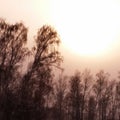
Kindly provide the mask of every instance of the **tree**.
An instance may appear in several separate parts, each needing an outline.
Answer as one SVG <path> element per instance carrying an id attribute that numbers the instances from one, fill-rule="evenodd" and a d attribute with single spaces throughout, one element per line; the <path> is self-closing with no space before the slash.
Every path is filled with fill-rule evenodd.
<path id="1" fill-rule="evenodd" d="M 116 81 L 115 85 L 114 83 L 114 90 L 112 95 L 111 104 L 110 103 L 111 107 L 110 109 L 109 116 L 110 120 L 117 120 L 115 119 L 119 120 L 120 118 L 120 82 L 119 81 Z"/>
<path id="2" fill-rule="evenodd" d="M 115 97 L 116 101 L 116 105 L 117 109 L 116 107 L 117 111 L 116 109 L 117 116 L 116 114 L 118 120 L 120 120 L 120 82 L 119 80 L 116 84 L 116 90 L 115 90 L 116 92 Z"/>
<path id="3" fill-rule="evenodd" d="M 24 76 L 22 80 L 21 87 L 21 102 L 24 107 L 22 108 L 27 109 L 35 109 L 31 105 L 32 102 L 35 101 L 36 106 L 39 106 L 38 111 L 34 111 L 35 115 L 35 117 L 38 116 L 40 117 L 37 119 L 44 119 L 43 116 L 43 114 L 44 102 L 43 102 L 46 95 L 48 95 L 52 88 L 50 82 L 52 79 L 53 74 L 52 73 L 52 69 L 54 66 L 59 68 L 59 66 L 62 60 L 62 58 L 60 54 L 57 49 L 58 44 L 59 46 L 60 40 L 57 33 L 52 27 L 45 25 L 39 30 L 37 36 L 35 40 L 36 41 L 36 45 L 33 50 L 33 61 L 30 66 L 27 72 Z M 31 113 L 24 113 L 28 118 L 28 115 L 26 115 Z M 36 112 L 37 113 L 39 114 L 36 115 Z M 30 101 L 31 98 L 31 103 Z M 32 108 L 29 107 L 31 106 Z M 28 119 L 27 117 L 26 119 Z"/>
<path id="4" fill-rule="evenodd" d="M 95 112 L 96 108 L 96 102 L 94 96 L 90 96 L 88 103 L 88 120 L 95 120 L 95 116 L 96 110 Z"/>
<path id="5" fill-rule="evenodd" d="M 25 45 L 27 41 L 27 28 L 22 24 L 24 23 L 17 23 L 13 25 L 6 22 L 2 19 L 0 19 L 0 73 L 0 119 L 6 120 L 11 119 L 42 119 L 44 115 L 41 113 L 44 113 L 45 98 L 50 92 L 53 88 L 52 87 L 53 72 L 52 71 L 53 67 L 59 67 L 62 60 L 62 58 L 59 52 L 58 51 L 57 46 L 59 45 L 60 41 L 59 37 L 56 31 L 50 26 L 45 25 L 40 29 L 38 31 L 36 38 L 35 37 L 36 46 L 33 47 L 32 51 L 28 50 L 29 49 L 25 47 Z M 28 64 L 28 68 L 25 74 L 23 76 L 20 72 L 21 69 L 22 71 L 22 66 L 24 62 L 25 62 L 27 57 L 29 58 L 33 58 L 29 64 L 27 63 Z"/>
<path id="6" fill-rule="evenodd" d="M 27 41 L 27 28 L 21 23 L 17 23 L 13 25 L 9 24 L 2 19 L 0 19 L 0 88 L 1 104 L 0 108 L 2 113 L 1 119 L 9 119 L 12 112 L 13 104 L 15 102 L 13 102 L 11 97 L 13 96 L 12 93 L 13 88 L 14 90 L 13 84 L 15 85 L 17 77 L 19 76 L 19 72 L 20 66 L 21 65 L 23 60 L 28 53 L 28 49 L 24 47 Z"/>
<path id="7" fill-rule="evenodd" d="M 70 90 L 68 94 L 69 96 L 69 100 L 70 104 L 69 102 L 70 107 L 71 119 L 74 120 L 80 120 L 80 116 L 81 106 L 81 97 L 82 99 L 81 90 L 81 76 L 80 72 L 76 72 L 74 76 L 71 77 L 70 82 Z"/>
<path id="8" fill-rule="evenodd" d="M 86 104 L 89 97 L 90 92 L 90 88 L 92 80 L 92 76 L 89 70 L 86 69 L 83 73 L 82 76 L 82 95 L 81 108 L 81 120 L 85 119 L 84 118 L 84 116 L 85 112 L 88 112 L 86 111 L 85 110 L 85 106 L 87 106 L 87 104 Z"/>
<path id="9" fill-rule="evenodd" d="M 96 74 L 97 79 L 96 82 L 93 87 L 96 97 L 97 104 L 98 114 L 98 119 L 101 120 L 105 120 L 106 118 L 106 114 L 107 104 L 109 100 L 109 94 L 106 93 L 108 92 L 106 88 L 107 88 L 107 84 L 108 78 L 109 75 L 106 73 L 103 72 L 105 71 L 101 71 Z"/>
<path id="10" fill-rule="evenodd" d="M 28 49 L 23 46 L 26 44 L 27 40 L 27 28 L 21 23 L 16 23 L 15 25 L 11 25 L 7 23 L 3 20 L 1 18 L 0 23 L 0 45 L 1 43 L 0 50 L 0 78 L 4 81 L 0 82 L 3 83 L 5 88 L 8 87 L 10 79 L 11 81 L 14 76 L 15 78 L 15 75 L 19 72 L 16 70 L 18 70 L 21 64 L 21 63 L 24 59 L 28 52 Z M 15 72 L 16 74 L 14 74 Z"/>
<path id="11" fill-rule="evenodd" d="M 65 118 L 65 105 L 64 101 L 65 103 L 66 91 L 67 91 L 66 80 L 67 77 L 64 76 L 63 78 L 62 73 L 60 77 L 59 75 L 59 79 L 55 85 L 54 91 L 55 103 L 54 105 L 55 109 L 55 113 L 54 113 L 56 117 L 55 118 L 59 120 L 64 120 Z"/>

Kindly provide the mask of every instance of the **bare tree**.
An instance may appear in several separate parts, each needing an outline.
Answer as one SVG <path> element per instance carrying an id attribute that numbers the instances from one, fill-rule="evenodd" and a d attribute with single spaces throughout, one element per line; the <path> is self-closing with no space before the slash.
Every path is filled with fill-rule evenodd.
<path id="1" fill-rule="evenodd" d="M 45 96 L 49 94 L 52 89 L 52 86 L 53 74 L 52 70 L 54 66 L 55 67 L 59 68 L 62 58 L 59 52 L 58 51 L 57 46 L 59 45 L 60 41 L 59 37 L 56 31 L 50 26 L 45 25 L 40 29 L 39 29 L 36 37 L 35 39 L 36 45 L 30 52 L 26 47 L 25 49 L 25 45 L 27 41 L 27 28 L 21 23 L 17 23 L 13 25 L 7 23 L 2 19 L 0 19 L 0 73 L 0 98 L 1 96 L 0 105 L 0 118 L 5 120 L 12 119 L 19 119 L 23 120 L 24 119 L 42 119 L 44 115 L 40 113 L 44 113 Z M 27 71 L 24 75 L 23 78 L 20 73 L 20 69 L 22 68 L 23 63 L 28 56 L 28 54 L 30 58 L 33 58 L 29 64 Z"/>
<path id="2" fill-rule="evenodd" d="M 69 106 L 70 104 L 69 108 L 70 106 L 71 119 L 74 120 L 80 120 L 80 116 L 81 106 L 82 95 L 81 94 L 81 76 L 80 72 L 76 72 L 74 76 L 71 77 L 70 82 L 70 92 L 68 93 L 69 97 L 69 103 L 70 101 Z"/>
<path id="3" fill-rule="evenodd" d="M 91 71 L 86 69 L 83 73 L 82 76 L 82 96 L 81 109 L 81 120 L 85 119 L 84 118 L 84 114 L 86 117 L 87 113 L 86 115 L 87 110 L 86 112 L 85 107 L 87 106 L 86 102 L 87 103 L 90 93 L 90 89 L 92 81 L 92 76 L 90 72 Z"/>
<path id="4" fill-rule="evenodd" d="M 96 82 L 93 87 L 96 97 L 97 104 L 96 108 L 97 107 L 98 112 L 96 111 L 97 112 L 96 115 L 98 115 L 98 120 L 105 120 L 106 116 L 105 118 L 106 114 L 106 111 L 108 100 L 107 98 L 109 97 L 107 93 L 108 92 L 106 88 L 107 88 L 108 75 L 109 77 L 108 73 L 104 73 L 104 71 L 100 71 L 100 72 L 96 74 L 97 78 Z"/>
<path id="5" fill-rule="evenodd" d="M 55 85 L 54 92 L 55 100 L 55 104 L 54 105 L 56 109 L 55 108 L 55 113 L 54 114 L 56 115 L 56 119 L 60 120 L 64 120 L 65 118 L 65 99 L 67 90 L 66 79 L 67 77 L 62 75 L 62 73 L 59 77 L 59 79 Z"/>
<path id="6" fill-rule="evenodd" d="M 13 25 L 9 24 L 2 19 L 0 19 L 0 86 L 1 104 L 1 111 L 3 115 L 3 118 L 0 119 L 9 119 L 12 112 L 12 110 L 11 110 L 14 105 L 13 106 L 14 101 L 12 101 L 12 90 L 13 90 L 15 86 L 16 80 L 19 76 L 19 72 L 20 66 L 25 58 L 25 57 L 28 53 L 28 49 L 24 47 L 27 41 L 27 28 L 21 23 L 17 23 Z"/>
<path id="7" fill-rule="evenodd" d="M 24 76 L 21 85 L 21 104 L 26 107 L 23 109 L 26 109 L 27 113 L 25 113 L 26 117 L 28 117 L 29 112 L 27 111 L 28 107 L 30 109 L 34 109 L 32 105 L 31 107 L 32 100 L 35 100 L 35 103 L 38 108 L 38 110 L 33 113 L 35 113 L 35 117 L 39 116 L 39 117 L 35 119 L 43 119 L 44 100 L 45 96 L 49 94 L 50 90 L 52 89 L 51 82 L 53 74 L 52 73 L 52 68 L 55 67 L 59 68 L 59 66 L 62 60 L 62 58 L 59 52 L 58 51 L 57 46 L 59 45 L 60 41 L 59 37 L 57 33 L 52 27 L 45 25 L 39 30 L 37 36 L 35 40 L 36 41 L 36 45 L 33 50 L 33 61 L 27 72 Z M 27 119 L 29 118 L 25 118 Z"/>
<path id="8" fill-rule="evenodd" d="M 115 84 L 114 85 L 114 89 L 115 87 L 113 94 L 112 95 L 111 104 L 109 105 L 111 105 L 109 113 L 109 116 L 110 120 L 117 120 L 115 119 L 119 120 L 120 118 L 120 82 L 118 81 L 117 80 Z"/>

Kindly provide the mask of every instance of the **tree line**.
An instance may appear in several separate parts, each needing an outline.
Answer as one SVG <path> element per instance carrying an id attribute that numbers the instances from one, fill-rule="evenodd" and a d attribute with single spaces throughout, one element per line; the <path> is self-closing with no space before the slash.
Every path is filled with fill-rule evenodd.
<path id="1" fill-rule="evenodd" d="M 23 23 L 8 24 L 4 19 L 0 19 L 0 119 L 3 120 L 120 120 L 120 79 L 116 80 L 110 80 L 109 75 L 101 70 L 94 77 L 89 70 L 82 71 L 82 73 L 78 71 L 73 75 L 69 77 L 63 75 L 61 71 L 59 78 L 54 78 L 54 67 L 58 68 L 60 71 L 62 70 L 60 66 L 63 60 L 63 58 L 58 50 L 58 46 L 60 43 L 60 37 L 55 29 L 48 25 L 43 25 L 38 31 L 36 36 L 34 40 L 35 45 L 30 50 L 27 46 L 28 37 L 27 36 L 28 30 Z"/>
<path id="2" fill-rule="evenodd" d="M 82 73 L 78 71 L 72 76 L 70 77 L 68 77 L 68 83 L 65 82 L 65 78 L 64 77 L 60 77 L 59 82 L 56 83 L 57 88 L 55 89 L 55 93 L 56 97 L 54 109 L 56 109 L 56 119 L 61 120 L 120 120 L 120 80 L 110 80 L 109 75 L 110 74 L 106 73 L 102 70 L 98 72 L 94 78 L 93 77 L 89 70 L 86 70 L 82 72 Z"/>

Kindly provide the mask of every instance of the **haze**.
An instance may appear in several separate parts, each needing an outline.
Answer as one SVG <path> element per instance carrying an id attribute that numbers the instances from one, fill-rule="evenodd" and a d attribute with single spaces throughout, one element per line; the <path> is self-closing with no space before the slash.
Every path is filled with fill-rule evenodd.
<path id="1" fill-rule="evenodd" d="M 53 25 L 60 35 L 62 43 L 60 46 L 60 51 L 64 58 L 63 66 L 66 74 L 73 73 L 77 69 L 82 70 L 88 67 L 94 73 L 102 69 L 109 73 L 113 76 L 117 76 L 117 74 L 120 69 L 120 62 L 119 64 L 120 56 L 120 52 L 119 54 L 120 48 L 120 2 L 117 0 L 100 0 L 102 1 L 94 0 L 90 0 L 92 1 L 86 0 L 82 1 L 82 0 L 39 0 L 0 0 L 0 17 L 5 18 L 9 22 L 13 23 L 16 22 L 23 21 L 25 25 L 29 28 L 29 36 L 30 40 L 28 44 L 32 47 L 32 39 L 36 32 L 38 28 L 39 28 L 44 24 L 48 24 Z M 77 43 L 79 45 L 77 48 Z"/>

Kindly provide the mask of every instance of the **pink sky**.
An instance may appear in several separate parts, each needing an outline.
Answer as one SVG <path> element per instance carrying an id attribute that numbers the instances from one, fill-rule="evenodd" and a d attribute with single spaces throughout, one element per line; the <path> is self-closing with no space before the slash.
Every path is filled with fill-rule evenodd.
<path id="1" fill-rule="evenodd" d="M 91 10 L 93 12 L 96 10 L 96 11 L 99 11 L 99 14 L 97 15 L 98 19 L 95 19 L 99 21 L 99 23 L 95 23 L 100 27 L 99 25 L 100 23 L 99 19 L 100 17 L 104 17 L 101 20 L 104 20 L 103 23 L 104 23 L 103 28 L 98 32 L 105 31 L 109 30 L 109 33 L 108 34 L 110 37 L 111 38 L 111 33 L 114 33 L 116 36 L 113 37 L 113 44 L 108 52 L 105 55 L 102 55 L 102 56 L 82 56 L 83 55 L 77 54 L 71 50 L 70 50 L 69 46 L 68 46 L 64 44 L 64 41 L 62 41 L 62 43 L 60 47 L 60 50 L 64 58 L 64 63 L 62 65 L 65 68 L 65 74 L 67 74 L 67 73 L 74 73 L 75 70 L 83 70 L 83 69 L 88 68 L 91 70 L 93 73 L 95 73 L 101 69 L 104 69 L 106 72 L 109 72 L 111 75 L 117 76 L 118 74 L 117 74 L 120 69 L 120 2 L 119 1 L 115 0 L 114 1 L 112 0 L 109 2 L 109 0 L 101 0 L 100 6 L 98 2 L 96 2 L 97 0 L 92 0 L 92 2 L 91 3 L 87 4 L 88 0 L 85 0 L 85 2 L 81 2 L 80 6 L 79 7 L 78 0 L 71 0 L 71 2 L 66 2 L 65 3 L 62 1 L 61 3 L 60 0 L 0 0 L 0 17 L 5 18 L 8 22 L 15 23 L 15 22 L 23 21 L 27 27 L 29 28 L 29 39 L 31 40 L 29 41 L 30 42 L 29 45 L 31 45 L 33 36 L 36 34 L 38 28 L 40 28 L 44 24 L 54 25 L 55 27 L 57 29 L 61 36 L 63 35 L 63 31 L 66 36 L 69 36 L 70 34 L 73 33 L 73 37 L 75 35 L 81 34 L 79 33 L 79 30 L 82 32 L 82 30 L 80 29 L 83 24 L 87 24 L 86 28 L 88 27 L 89 29 L 91 27 L 90 24 L 92 24 L 94 28 L 96 28 L 96 26 L 94 26 L 94 22 L 91 22 L 88 19 L 87 12 L 84 13 L 84 14 L 82 14 L 83 12 L 80 13 L 79 10 L 83 11 L 83 8 L 85 8 L 86 7 L 86 9 L 84 9 L 85 10 L 87 11 Z M 79 24 L 80 20 L 84 18 L 84 15 L 86 15 L 87 20 L 86 23 L 81 23 Z M 77 21 L 78 14 L 81 14 L 83 16 Z M 74 34 L 76 27 L 74 27 L 78 25 L 79 29 L 77 29 L 77 33 Z M 72 11 L 69 10 L 73 9 L 71 5 L 74 5 L 75 8 L 75 11 L 72 10 Z M 71 21 L 69 20 L 71 17 L 74 17 L 75 18 L 75 21 L 72 18 Z M 89 16 L 90 20 L 92 20 L 92 17 L 91 17 L 93 14 L 90 14 L 91 16 Z M 70 29 L 69 26 L 73 29 L 71 31 L 68 31 Z M 88 33 L 86 33 L 86 36 L 89 33 L 91 34 L 89 30 Z M 95 6 L 95 8 L 93 10 L 91 8 Z M 103 15 L 104 12 L 105 11 L 107 14 Z M 74 13 L 68 14 L 73 11 Z M 99 5 L 99 7 L 96 7 L 97 5 Z M 64 36 L 60 38 L 64 38 Z M 78 37 L 82 39 L 82 37 Z M 64 15 L 63 12 L 65 12 Z M 108 15 L 108 17 L 105 16 Z M 82 22 L 85 20 L 82 20 Z M 112 25 L 109 27 L 109 25 Z M 65 37 L 67 39 L 68 37 Z M 104 37 L 101 37 L 101 39 Z M 80 7 L 81 9 L 78 8 Z M 103 8 L 104 10 L 102 11 Z M 76 5 L 78 5 L 77 7 Z M 81 6 L 83 6 L 83 8 Z M 88 10 L 86 10 L 88 8 Z M 69 23 L 68 21 L 70 21 Z M 77 22 L 75 23 L 75 21 Z M 109 27 L 109 29 L 107 27 Z M 94 33 L 92 33 L 93 35 Z M 108 20 L 107 19 L 108 18 Z M 71 37 L 72 38 L 72 36 Z"/>

